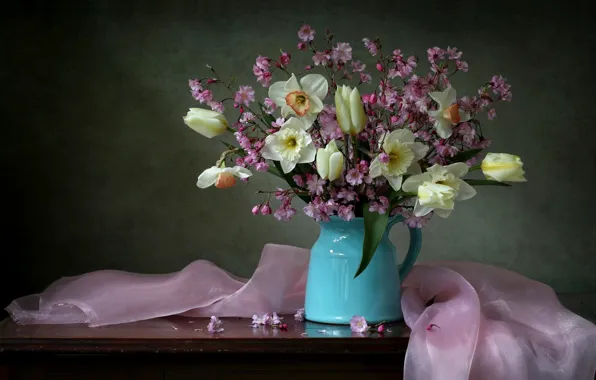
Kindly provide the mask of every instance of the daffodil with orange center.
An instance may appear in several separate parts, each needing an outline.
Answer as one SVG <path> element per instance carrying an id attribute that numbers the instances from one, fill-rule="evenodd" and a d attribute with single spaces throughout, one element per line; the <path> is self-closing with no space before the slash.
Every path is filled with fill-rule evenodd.
<path id="1" fill-rule="evenodd" d="M 269 89 L 269 96 L 281 110 L 281 114 L 285 118 L 291 115 L 297 116 L 303 120 L 304 124 L 307 129 L 311 126 L 317 116 L 323 109 L 323 104 L 322 100 L 326 97 L 328 90 L 328 82 L 321 74 L 309 74 L 302 77 L 299 82 L 294 73 L 287 81 L 281 81 L 272 84 Z"/>
<path id="2" fill-rule="evenodd" d="M 470 120 L 470 116 L 460 109 L 456 101 L 456 90 L 450 86 L 441 92 L 430 92 L 429 95 L 437 104 L 437 109 L 435 110 L 428 111 L 428 115 L 434 119 L 434 127 L 441 138 L 449 138 L 452 134 L 452 127 L 462 122 Z"/>

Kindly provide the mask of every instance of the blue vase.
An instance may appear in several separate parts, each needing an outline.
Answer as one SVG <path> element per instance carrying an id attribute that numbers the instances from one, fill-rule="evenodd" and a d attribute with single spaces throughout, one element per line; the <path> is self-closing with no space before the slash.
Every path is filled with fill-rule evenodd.
<path id="1" fill-rule="evenodd" d="M 402 319 L 400 289 L 401 281 L 411 269 L 421 248 L 421 230 L 416 228 L 410 228 L 410 247 L 403 262 L 400 266 L 395 247 L 389 239 L 388 234 L 391 228 L 397 223 L 403 221 L 403 217 L 397 216 L 390 218 L 384 234 L 374 255 L 368 266 L 358 277 L 354 278 L 361 261 L 364 236 L 364 218 L 356 218 L 347 222 L 335 216 L 329 221 L 320 223 L 321 232 L 311 251 L 306 288 L 305 309 L 305 319 L 315 322 L 338 324 L 349 324 L 350 319 L 355 315 L 362 316 L 370 323 L 396 321 Z"/>

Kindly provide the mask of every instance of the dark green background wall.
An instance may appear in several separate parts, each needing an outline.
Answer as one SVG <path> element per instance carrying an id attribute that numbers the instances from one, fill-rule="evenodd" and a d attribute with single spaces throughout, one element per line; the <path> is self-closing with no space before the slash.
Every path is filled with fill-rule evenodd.
<path id="1" fill-rule="evenodd" d="M 153 273 L 175 271 L 197 258 L 208 259 L 239 275 L 250 276 L 265 243 L 272 242 L 309 247 L 317 237 L 318 226 L 302 214 L 288 224 L 250 214 L 251 205 L 261 200 L 253 191 L 272 188 L 281 183 L 260 173 L 249 183 L 225 191 L 196 189 L 196 176 L 217 159 L 222 145 L 197 134 L 181 123 L 187 108 L 196 105 L 187 88 L 186 79 L 206 75 L 205 62 L 227 75 L 236 74 L 241 82 L 253 82 L 251 68 L 257 54 L 274 55 L 282 48 L 291 50 L 302 67 L 310 58 L 294 51 L 297 29 L 303 19 L 320 32 L 329 26 L 340 40 L 354 43 L 356 55 L 369 59 L 360 43 L 361 37 L 382 37 L 384 45 L 424 57 L 426 48 L 437 45 L 459 47 L 470 66 L 470 72 L 453 80 L 456 88 L 471 94 L 496 72 L 505 75 L 513 86 L 513 103 L 498 106 L 498 117 L 485 131 L 495 140 L 491 151 L 517 153 L 523 158 L 529 182 L 509 189 L 483 187 L 475 199 L 459 204 L 449 220 L 435 219 L 425 231 L 422 260 L 439 259 L 477 260 L 513 269 L 565 292 L 596 292 L 595 153 L 594 30 L 586 3 L 568 1 L 551 6 L 543 2 L 426 1 L 422 3 L 387 1 L 282 1 L 128 2 L 81 2 L 49 6 L 40 1 L 18 9 L 5 8 L 2 15 L 2 195 L 4 223 L 2 230 L 2 304 L 19 295 L 39 291 L 56 278 L 104 268 Z M 406 234 L 398 227 L 392 237 L 403 250 Z"/>

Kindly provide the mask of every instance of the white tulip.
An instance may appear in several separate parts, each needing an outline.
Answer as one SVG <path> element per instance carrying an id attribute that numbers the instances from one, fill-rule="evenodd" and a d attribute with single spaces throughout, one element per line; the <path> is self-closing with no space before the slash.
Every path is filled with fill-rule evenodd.
<path id="1" fill-rule="evenodd" d="M 409 177 L 404 182 L 402 187 L 403 191 L 408 192 L 417 193 L 418 198 L 414 208 L 414 214 L 418 217 L 426 215 L 434 210 L 437 215 L 444 218 L 448 217 L 453 209 L 453 200 L 460 201 L 469 199 L 476 195 L 476 190 L 471 186 L 460 178 L 468 173 L 468 166 L 464 163 L 454 163 L 454 164 L 443 166 L 436 164 L 426 170 L 427 172 Z"/>
<path id="2" fill-rule="evenodd" d="M 250 177 L 252 174 L 249 170 L 243 167 L 237 166 L 230 168 L 228 168 L 222 165 L 223 167 L 214 166 L 206 170 L 198 177 L 197 184 L 198 188 L 206 188 L 214 185 L 218 188 L 228 188 L 233 186 L 236 182 L 235 177 L 241 178 L 241 179 Z"/>
<path id="3" fill-rule="evenodd" d="M 317 152 L 316 163 L 317 171 L 322 179 L 328 179 L 329 181 L 333 181 L 339 178 L 343 170 L 344 160 L 343 154 L 339 150 L 334 140 L 330 141 L 325 148 L 319 148 Z"/>
<path id="4" fill-rule="evenodd" d="M 370 171 L 370 175 L 373 179 L 382 175 L 386 178 L 393 189 L 399 191 L 401 187 L 404 173 L 420 173 L 420 168 L 418 161 L 425 156 L 429 148 L 428 146 L 420 142 L 415 142 L 415 136 L 411 131 L 404 129 L 398 129 L 386 135 L 381 139 L 383 152 L 389 156 L 389 162 L 383 163 L 378 156 L 371 162 Z"/>
<path id="5" fill-rule="evenodd" d="M 354 136 L 361 132 L 365 127 L 368 121 L 359 92 L 357 88 L 352 89 L 348 86 L 345 85 L 337 88 L 335 95 L 335 101 L 337 121 L 340 128 L 344 133 Z"/>
<path id="6" fill-rule="evenodd" d="M 279 161 L 283 170 L 284 174 L 291 172 L 298 163 L 309 163 L 315 161 L 316 149 L 312 141 L 311 135 L 305 131 L 304 125 L 304 121 L 291 117 L 284 123 L 279 131 L 269 136 L 265 139 L 265 144 L 261 151 L 261 154 L 263 158 Z"/>
<path id="7" fill-rule="evenodd" d="M 208 138 L 212 138 L 225 132 L 228 127 L 228 122 L 223 114 L 215 111 L 198 108 L 190 108 L 188 113 L 183 119 L 185 124 L 197 132 Z"/>
<path id="8" fill-rule="evenodd" d="M 324 106 L 322 100 L 326 97 L 328 90 L 328 82 L 321 74 L 308 74 L 301 78 L 299 82 L 293 73 L 288 81 L 274 82 L 269 89 L 269 96 L 281 109 L 281 113 L 284 118 L 290 115 L 295 115 L 303 119 L 307 129 L 311 126 L 318 114 L 322 111 Z"/>
<path id="9" fill-rule="evenodd" d="M 441 92 L 430 92 L 429 96 L 436 102 L 438 106 L 437 110 L 428 111 L 428 115 L 434 118 L 435 122 L 434 126 L 438 135 L 442 138 L 449 138 L 452 134 L 452 126 L 457 125 L 458 123 L 470 120 L 470 116 L 461 110 L 456 102 L 456 90 L 450 86 Z"/>
<path id="10" fill-rule="evenodd" d="M 503 182 L 505 181 L 512 182 L 524 182 L 527 180 L 524 176 L 523 163 L 519 157 L 514 155 L 502 153 L 488 153 L 482 162 L 481 167 L 482 170 L 487 179 Z"/>

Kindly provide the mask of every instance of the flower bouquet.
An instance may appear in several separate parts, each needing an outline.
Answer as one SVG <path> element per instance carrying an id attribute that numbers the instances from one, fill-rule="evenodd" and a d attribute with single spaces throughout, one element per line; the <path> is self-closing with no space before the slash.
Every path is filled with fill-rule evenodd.
<path id="1" fill-rule="evenodd" d="M 186 125 L 208 138 L 229 132 L 234 134 L 238 145 L 224 143 L 226 148 L 217 162 L 198 177 L 197 186 L 227 188 L 235 185 L 237 177 L 247 182 L 255 171 L 268 172 L 285 180 L 287 187 L 269 191 L 257 191 L 264 196 L 263 202 L 252 209 L 253 214 L 272 215 L 279 220 L 289 220 L 296 212 L 296 196 L 304 201 L 303 212 L 318 222 L 362 220 L 363 238 L 359 248 L 359 265 L 351 275 L 359 277 L 370 263 L 392 218 L 399 217 L 411 228 L 421 228 L 435 215 L 446 219 L 453 210 L 456 202 L 472 198 L 476 193 L 474 186 L 487 185 L 510 186 L 504 182 L 525 181 L 522 161 L 516 155 L 483 152 L 492 142 L 484 135 L 479 116 L 486 112 L 489 121 L 496 117 L 495 102 L 511 100 L 510 87 L 502 76 L 494 76 L 478 90 L 477 95 L 459 97 L 451 82 L 455 74 L 467 72 L 468 66 L 458 49 L 433 47 L 427 50 L 428 71 L 420 74 L 420 59 L 416 56 L 406 57 L 401 50 L 384 51 L 379 39 L 363 39 L 364 46 L 373 58 L 373 64 L 354 59 L 351 44 L 337 40 L 328 30 L 319 41 L 315 39 L 315 29 L 303 24 L 298 31 L 297 50 L 312 57 L 312 64 L 301 68 L 292 68 L 292 54 L 282 51 L 277 58 L 258 56 L 252 68 L 257 82 L 268 90 L 268 96 L 257 102 L 254 88 L 248 85 L 236 85 L 222 77 L 208 64 L 209 77 L 189 80 L 192 97 L 211 109 L 192 108 L 184 118 Z M 231 94 L 220 101 L 214 99 L 213 86 L 221 86 Z M 238 110 L 231 125 L 223 114 L 226 107 Z M 487 179 L 467 179 L 467 173 L 481 169 Z M 372 86 L 372 71 L 378 76 L 378 83 Z M 274 213 L 271 204 L 273 197 L 279 202 Z M 361 94 L 361 88 L 371 89 Z"/>

